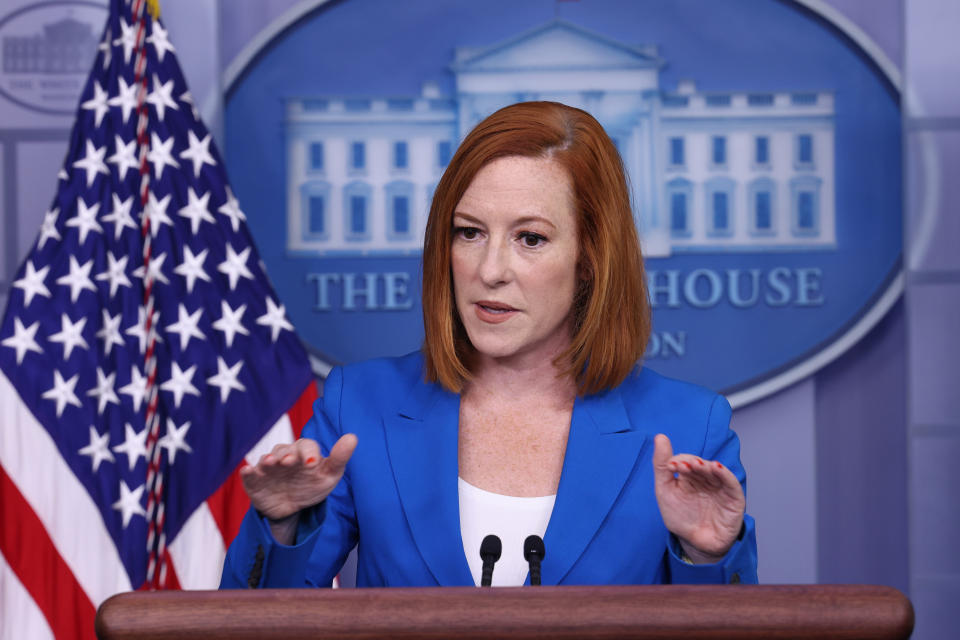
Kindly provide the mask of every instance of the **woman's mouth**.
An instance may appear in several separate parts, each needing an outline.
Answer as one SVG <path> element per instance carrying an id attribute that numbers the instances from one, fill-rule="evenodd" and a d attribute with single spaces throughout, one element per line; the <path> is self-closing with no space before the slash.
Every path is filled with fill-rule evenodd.
<path id="1" fill-rule="evenodd" d="M 506 304 L 490 301 L 482 301 L 475 303 L 476 312 L 479 318 L 484 321 L 490 323 L 498 323 L 506 320 L 518 310 Z"/>

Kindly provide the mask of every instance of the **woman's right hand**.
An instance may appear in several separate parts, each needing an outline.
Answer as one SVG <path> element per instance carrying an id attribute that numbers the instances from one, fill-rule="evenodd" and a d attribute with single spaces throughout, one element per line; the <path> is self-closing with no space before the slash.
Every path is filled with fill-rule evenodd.
<path id="1" fill-rule="evenodd" d="M 291 444 L 278 444 L 254 466 L 247 465 L 241 468 L 240 473 L 244 488 L 254 508 L 271 521 L 271 529 L 278 542 L 291 545 L 296 531 L 297 516 L 301 510 L 320 503 L 330 494 L 342 477 L 346 466 L 357 444 L 357 437 L 352 434 L 345 434 L 334 445 L 328 457 L 323 458 L 316 440 L 302 438 Z"/>

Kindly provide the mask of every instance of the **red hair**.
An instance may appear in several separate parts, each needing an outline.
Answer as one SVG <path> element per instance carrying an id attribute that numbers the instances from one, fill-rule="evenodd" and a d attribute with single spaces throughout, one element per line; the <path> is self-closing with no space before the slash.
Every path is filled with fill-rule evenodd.
<path id="1" fill-rule="evenodd" d="M 619 385 L 642 357 L 651 331 L 651 317 L 639 240 L 633 218 L 625 175 L 618 151 L 600 124 L 587 112 L 555 102 L 525 102 L 504 107 L 483 120 L 465 137 L 437 186 L 426 227 L 423 256 L 423 314 L 425 333 L 424 350 L 427 381 L 438 382 L 450 391 L 459 392 L 471 375 L 465 363 L 472 349 L 455 306 L 451 268 L 452 221 L 455 208 L 480 168 L 499 157 L 516 156 L 551 159 L 566 169 L 571 181 L 578 224 L 579 270 L 584 278 L 575 298 L 572 343 L 555 361 L 564 373 L 575 377 L 580 394 L 596 393 Z"/>

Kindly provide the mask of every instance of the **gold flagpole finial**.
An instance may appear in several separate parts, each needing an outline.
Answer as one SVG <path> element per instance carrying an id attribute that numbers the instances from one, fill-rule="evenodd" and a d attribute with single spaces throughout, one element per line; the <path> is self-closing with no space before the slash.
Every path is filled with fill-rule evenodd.
<path id="1" fill-rule="evenodd" d="M 147 0 L 147 7 L 151 15 L 154 20 L 158 19 L 160 15 L 160 11 L 159 0 Z"/>

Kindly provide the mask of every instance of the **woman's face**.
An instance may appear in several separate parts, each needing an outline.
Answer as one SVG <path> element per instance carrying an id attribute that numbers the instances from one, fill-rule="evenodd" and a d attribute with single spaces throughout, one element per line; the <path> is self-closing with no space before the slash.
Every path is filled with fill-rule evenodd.
<path id="1" fill-rule="evenodd" d="M 470 341 L 480 357 L 517 360 L 536 364 L 552 359 L 570 344 L 573 302 L 577 284 L 578 237 L 572 185 L 565 169 L 552 160 L 511 156 L 492 161 L 479 171 L 457 205 L 454 215 L 451 261 L 457 309 Z"/>

